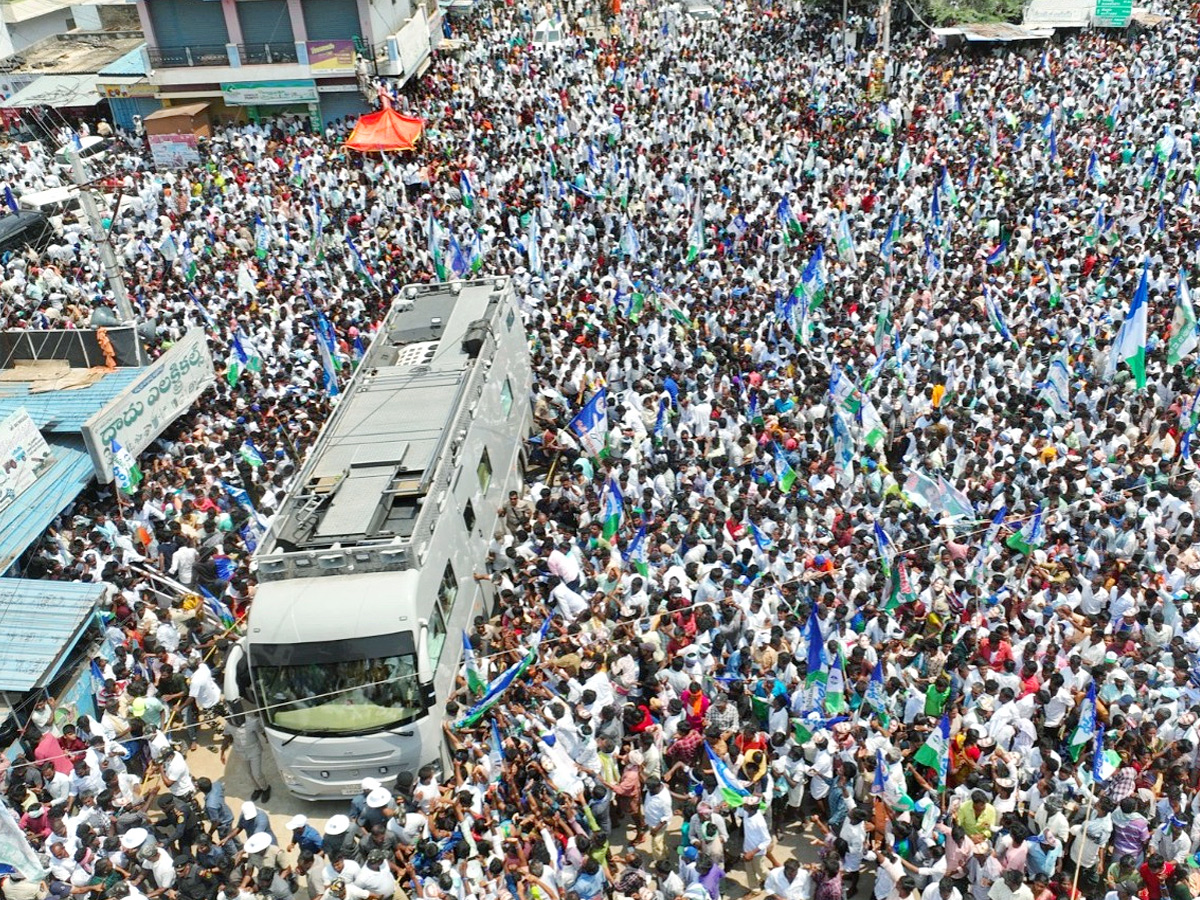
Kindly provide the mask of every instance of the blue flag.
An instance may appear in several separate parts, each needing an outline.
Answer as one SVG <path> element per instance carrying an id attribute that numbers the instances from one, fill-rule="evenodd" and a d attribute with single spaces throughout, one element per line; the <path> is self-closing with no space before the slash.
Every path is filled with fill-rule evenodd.
<path id="1" fill-rule="evenodd" d="M 261 517 L 257 512 L 249 495 L 246 491 L 220 479 L 218 484 L 232 500 L 245 510 L 250 513 L 251 519 L 261 525 L 263 524 Z"/>
<path id="2" fill-rule="evenodd" d="M 200 585 L 199 589 L 202 596 L 206 610 L 216 618 L 224 628 L 228 629 L 232 627 L 236 620 L 228 606 Z"/>
<path id="3" fill-rule="evenodd" d="M 864 697 L 864 702 L 886 726 L 887 722 L 887 703 L 883 675 L 882 664 L 878 659 L 872 671 Z"/>
<path id="4" fill-rule="evenodd" d="M 666 397 L 661 397 L 659 402 L 653 434 L 655 444 L 661 444 L 663 439 L 664 429 L 668 403 Z"/>
<path id="5" fill-rule="evenodd" d="M 607 415 L 607 389 L 601 387 L 569 423 L 567 429 L 578 442 L 587 455 L 593 457 L 602 456 L 607 453 L 608 422 Z"/>
<path id="6" fill-rule="evenodd" d="M 880 523 L 876 522 L 874 526 L 874 535 L 880 559 L 881 571 L 885 578 L 890 577 L 892 570 L 892 542 Z"/>
<path id="7" fill-rule="evenodd" d="M 1096 694 L 1095 681 L 1090 684 L 1080 713 L 1078 724 L 1069 742 L 1069 751 L 1073 761 L 1077 762 L 1081 751 L 1088 743 L 1094 741 L 1097 734 Z"/>
<path id="8" fill-rule="evenodd" d="M 807 668 L 805 680 L 806 702 L 805 712 L 820 711 L 824 709 L 829 676 L 826 664 L 826 653 L 815 604 L 811 609 L 806 628 L 807 654 Z"/>
<path id="9" fill-rule="evenodd" d="M 884 759 L 881 750 L 877 748 L 875 752 L 875 769 L 873 781 L 870 793 L 876 795 L 882 795 L 886 789 L 886 768 Z"/>

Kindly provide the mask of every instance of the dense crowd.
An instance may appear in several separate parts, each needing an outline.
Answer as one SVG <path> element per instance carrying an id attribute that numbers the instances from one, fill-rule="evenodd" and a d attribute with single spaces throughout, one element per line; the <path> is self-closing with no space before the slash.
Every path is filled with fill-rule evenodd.
<path id="1" fill-rule="evenodd" d="M 41 701 L 30 711 L 3 793 L 44 862 L 47 876 L 0 879 L 7 900 L 83 894 L 192 900 L 440 898 L 711 900 L 743 889 L 787 900 L 840 900 L 870 888 L 877 900 L 1200 897 L 1200 795 L 1197 791 L 1200 536 L 1197 532 L 1195 322 L 1188 289 L 1197 254 L 1196 12 L 1173 6 L 1153 30 L 1086 32 L 1049 43 L 939 50 L 924 30 L 900 34 L 881 68 L 873 21 L 845 30 L 821 11 L 764 1 L 723 7 L 719 24 L 696 23 L 679 7 L 628 3 L 605 36 L 573 34 L 561 48 L 531 43 L 532 12 L 500 3 L 461 25 L 462 58 L 440 57 L 420 83 L 385 99 L 427 120 L 421 149 L 393 159 L 344 151 L 345 126 L 314 134 L 304 119 L 218 128 L 198 168 L 156 173 L 133 144 L 109 157 L 130 198 L 111 226 L 140 315 L 154 323 L 156 353 L 200 325 L 223 372 L 216 388 L 141 458 L 146 478 L 123 504 L 104 488 L 87 493 L 21 563 L 27 576 L 105 583 L 109 655 L 96 659 L 99 719 Z M 343 815 L 271 831 L 261 725 L 221 704 L 220 666 L 230 631 L 199 593 L 241 617 L 253 600 L 253 522 L 271 517 L 332 404 L 318 337 L 328 319 L 343 381 L 400 284 L 478 272 L 513 275 L 526 317 L 536 374 L 530 484 L 507 499 L 487 565 L 498 607 L 468 635 L 475 662 L 446 711 L 454 771 L 405 773 L 388 785 L 367 779 Z M 111 302 L 88 231 L 70 217 L 45 255 L 4 261 L 4 327 L 76 327 Z M 222 781 L 191 777 L 187 753 L 218 716 L 228 745 L 249 765 L 255 796 L 227 803 Z M 476 688 L 526 655 L 549 617 L 533 666 L 475 721 Z M 54 165 L 34 151 L 32 164 L 0 163 L 17 192 L 55 186 Z M 603 390 L 609 428 L 581 437 L 577 414 Z"/>

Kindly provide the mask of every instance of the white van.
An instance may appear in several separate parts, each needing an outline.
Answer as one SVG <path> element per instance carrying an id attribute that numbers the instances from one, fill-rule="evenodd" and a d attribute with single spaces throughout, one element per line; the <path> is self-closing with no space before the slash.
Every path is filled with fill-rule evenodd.
<path id="1" fill-rule="evenodd" d="M 110 139 L 98 136 L 89 136 L 81 139 L 78 151 L 81 159 L 84 163 L 98 163 L 103 161 L 108 155 L 113 144 Z M 60 146 L 55 153 L 55 161 L 64 165 L 70 166 L 69 151 L 73 148 L 70 143 Z"/>
<path id="2" fill-rule="evenodd" d="M 69 212 L 80 216 L 81 206 L 78 187 L 59 187 L 41 191 L 26 193 L 19 197 L 18 204 L 22 209 L 38 211 L 48 217 L 56 229 L 61 228 L 64 215 Z"/>

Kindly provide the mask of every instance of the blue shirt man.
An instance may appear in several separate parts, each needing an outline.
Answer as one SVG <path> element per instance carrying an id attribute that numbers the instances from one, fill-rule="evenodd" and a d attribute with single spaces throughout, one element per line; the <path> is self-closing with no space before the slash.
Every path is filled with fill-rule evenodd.
<path id="1" fill-rule="evenodd" d="M 200 777 L 196 779 L 196 789 L 204 794 L 204 810 L 206 818 L 215 826 L 219 838 L 223 839 L 227 836 L 234 823 L 234 817 L 231 809 L 226 802 L 224 785 L 221 779 L 214 781 L 206 777 Z"/>

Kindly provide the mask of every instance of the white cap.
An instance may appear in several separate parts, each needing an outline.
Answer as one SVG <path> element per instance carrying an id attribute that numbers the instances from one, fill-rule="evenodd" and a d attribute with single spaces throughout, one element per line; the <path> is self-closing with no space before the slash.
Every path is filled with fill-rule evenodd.
<path id="1" fill-rule="evenodd" d="M 146 841 L 149 836 L 148 830 L 138 827 L 129 830 L 125 834 L 121 836 L 120 842 L 123 849 L 131 851 L 139 849 Z"/>
<path id="2" fill-rule="evenodd" d="M 366 799 L 367 806 L 374 809 L 378 809 L 387 806 L 392 799 L 390 792 L 381 786 L 372 790 L 368 795 Z"/>
<path id="3" fill-rule="evenodd" d="M 349 829 L 350 823 L 348 816 L 338 814 L 332 817 L 327 821 L 324 831 L 325 834 L 334 836 L 343 834 Z"/>
<path id="4" fill-rule="evenodd" d="M 362 779 L 360 787 L 361 786 L 362 791 L 367 792 L 373 791 L 382 786 L 380 781 L 372 777 L 369 776 Z"/>
<path id="5" fill-rule="evenodd" d="M 251 801 L 247 801 L 242 804 L 240 812 L 241 817 L 248 820 L 256 819 L 258 812 L 256 805 Z"/>
<path id="6" fill-rule="evenodd" d="M 294 816 L 287 822 L 285 827 L 291 832 L 304 827 L 308 822 L 307 817 L 301 814 L 298 814 Z"/>
<path id="7" fill-rule="evenodd" d="M 263 852 L 271 845 L 271 838 L 269 834 L 265 832 L 258 832 L 248 838 L 245 843 L 244 848 L 247 853 L 251 854 Z"/>

